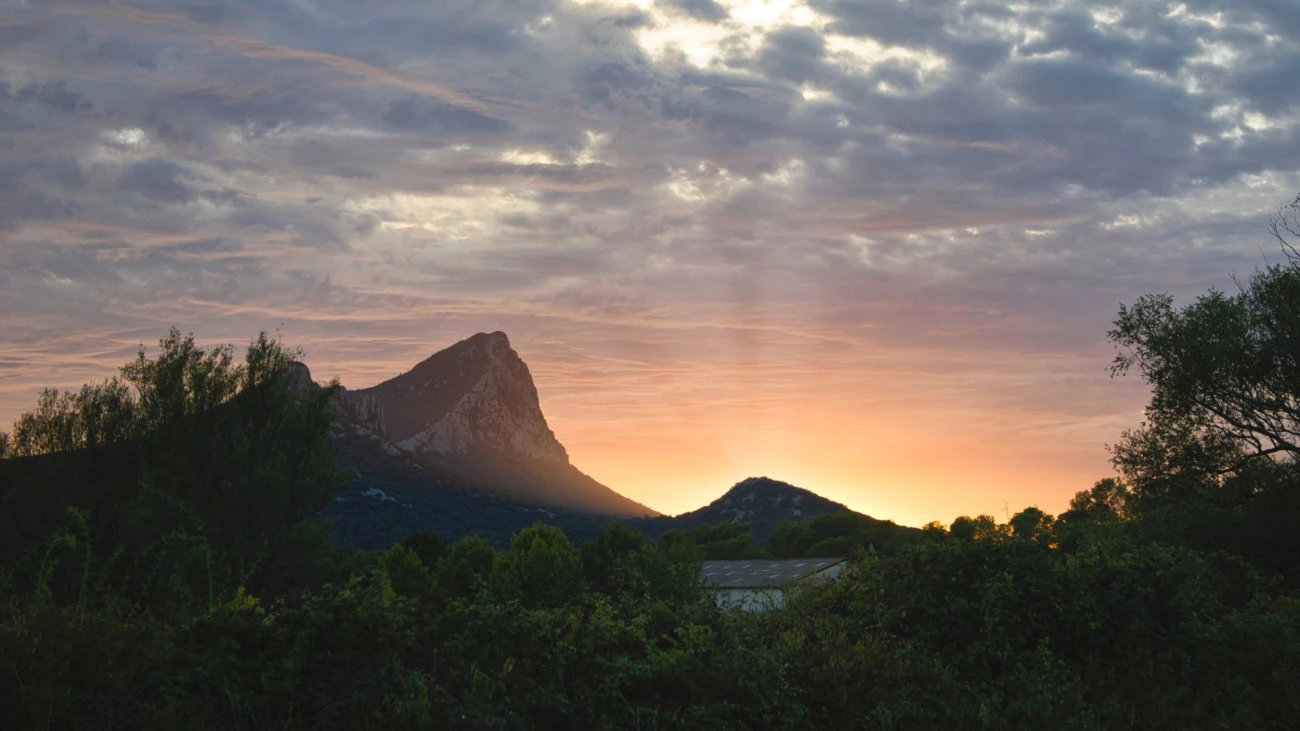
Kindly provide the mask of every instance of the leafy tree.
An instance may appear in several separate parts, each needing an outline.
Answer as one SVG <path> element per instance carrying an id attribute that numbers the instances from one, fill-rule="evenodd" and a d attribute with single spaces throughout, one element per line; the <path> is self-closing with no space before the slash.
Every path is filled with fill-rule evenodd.
<path id="1" fill-rule="evenodd" d="M 1071 500 L 1070 510 L 1086 513 L 1096 518 L 1116 519 L 1124 515 L 1129 497 L 1128 487 L 1120 480 L 1115 478 L 1105 478 L 1098 481 L 1090 490 L 1077 493 Z"/>
<path id="2" fill-rule="evenodd" d="M 995 541 L 1006 537 L 1010 532 L 1009 526 L 1001 525 L 990 515 L 983 514 L 975 518 L 967 516 L 960 516 L 954 520 L 949 530 L 950 536 L 964 540 L 986 540 Z"/>
<path id="3" fill-rule="evenodd" d="M 626 592 L 641 593 L 643 588 L 646 555 L 651 549 L 643 535 L 618 522 L 613 522 L 606 526 L 591 540 L 581 546 L 580 551 L 584 578 L 587 586 L 593 590 L 609 595 Z"/>
<path id="4" fill-rule="evenodd" d="M 535 608 L 565 605 L 581 595 L 584 586 L 581 555 L 561 529 L 538 523 L 516 534 L 511 541 L 509 549 L 497 556 L 490 583 L 494 596 L 506 600 L 516 600 L 525 606 Z"/>
<path id="5" fill-rule="evenodd" d="M 666 540 L 669 544 L 680 541 L 694 544 L 699 550 L 705 560 L 749 559 L 766 557 L 767 553 L 754 541 L 749 525 L 736 521 L 727 521 L 716 524 L 704 525 L 690 531 L 671 530 L 661 534 L 659 541 L 662 546 Z"/>
<path id="6" fill-rule="evenodd" d="M 660 535 L 653 551 L 646 554 L 644 568 L 648 596 L 653 598 L 683 601 L 692 601 L 700 596 L 702 562 L 705 558 L 704 551 L 690 534 L 679 531 L 669 531 Z"/>
<path id="7" fill-rule="evenodd" d="M 127 384 L 113 377 L 99 385 L 86 385 L 76 392 L 61 392 L 56 389 L 44 389 L 35 410 L 23 413 L 14 424 L 12 450 L 15 456 L 28 456 L 97 447 L 121 442 L 139 433 L 135 412 L 136 402 Z"/>
<path id="8" fill-rule="evenodd" d="M 870 550 L 880 553 L 894 552 L 916 537 L 915 529 L 901 527 L 890 521 L 883 521 L 851 512 L 845 512 L 819 516 L 803 521 L 787 521 L 777 526 L 771 537 L 772 554 L 779 558 L 839 556 L 850 556 Z"/>
<path id="9" fill-rule="evenodd" d="M 122 378 L 137 389 L 139 417 L 144 431 L 152 431 L 177 423 L 184 417 L 210 413 L 218 406 L 230 400 L 244 385 L 253 386 L 262 384 L 246 382 L 247 367 L 235 366 L 233 345 L 222 345 L 206 350 L 196 345 L 192 334 L 183 337 L 178 329 L 172 328 L 166 337 L 160 340 L 160 356 L 155 359 L 149 358 L 144 347 L 140 347 L 136 360 L 122 367 Z M 261 353 L 274 347 L 263 332 L 249 350 L 249 360 L 262 360 Z M 274 357 L 283 370 L 294 353 L 278 352 Z"/>
<path id="10" fill-rule="evenodd" d="M 448 552 L 449 546 L 445 543 L 435 534 L 427 532 L 415 532 L 402 539 L 399 544 L 411 550 L 430 571 L 435 570 L 439 562 Z"/>
<path id="11" fill-rule="evenodd" d="M 68 505 L 88 512 L 91 530 L 86 542 L 100 551 L 104 570 L 114 572 L 118 586 L 209 605 L 241 585 L 260 586 L 273 575 L 281 586 L 286 573 L 276 566 L 289 556 L 282 546 L 293 544 L 300 523 L 321 509 L 345 484 L 329 438 L 331 388 L 291 391 L 280 377 L 298 355 L 261 334 L 251 342 L 243 363 L 236 366 L 231 345 L 205 350 L 172 328 L 153 358 L 144 349 L 122 369 L 122 377 L 66 394 L 47 389 L 35 410 L 21 416 L 15 426 L 17 452 L 33 459 L 4 461 L 9 483 L 0 487 L 0 558 L 26 554 L 17 571 L 31 578 L 39 560 L 29 548 L 34 537 L 61 530 Z"/>
<path id="12" fill-rule="evenodd" d="M 399 543 L 380 555 L 378 563 L 380 569 L 394 591 L 400 595 L 426 601 L 433 597 L 435 590 L 434 576 L 414 551 Z"/>
<path id="13" fill-rule="evenodd" d="M 1300 258 L 1282 233 L 1293 232 L 1299 198 L 1273 224 L 1289 255 L 1287 261 L 1255 271 L 1231 295 L 1215 289 L 1179 310 L 1169 294 L 1144 295 L 1133 306 L 1122 306 L 1109 336 L 1119 350 L 1112 367 L 1113 375 L 1136 371 L 1154 388 L 1144 425 L 1126 433 L 1114 448 L 1115 463 L 1138 490 L 1183 475 L 1220 475 L 1240 469 L 1246 462 L 1261 459 L 1295 460 L 1300 454 L 1300 307 Z"/>
<path id="14" fill-rule="evenodd" d="M 452 544 L 446 556 L 440 561 L 436 574 L 436 580 L 439 588 L 445 597 L 470 598 L 477 594 L 491 577 L 496 560 L 496 552 L 487 540 L 477 536 L 466 536 Z"/>
<path id="15" fill-rule="evenodd" d="M 1130 512 L 1131 495 L 1126 485 L 1116 478 L 1105 478 L 1096 482 L 1091 489 L 1077 492 L 1070 502 L 1070 509 L 1059 516 L 1052 527 L 1058 546 L 1068 552 L 1074 552 L 1086 545 L 1097 545 L 1120 534 L 1122 527 L 1121 522 Z"/>
<path id="16" fill-rule="evenodd" d="M 1053 541 L 1052 529 L 1055 521 L 1053 517 L 1036 507 L 1028 507 L 1012 517 L 1008 522 L 1012 537 L 1017 540 L 1033 542 L 1045 546 L 1050 545 Z"/>

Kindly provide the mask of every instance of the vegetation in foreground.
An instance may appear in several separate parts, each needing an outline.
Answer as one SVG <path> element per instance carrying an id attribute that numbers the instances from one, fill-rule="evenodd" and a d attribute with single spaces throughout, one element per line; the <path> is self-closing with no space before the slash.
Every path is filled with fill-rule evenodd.
<path id="1" fill-rule="evenodd" d="M 733 526 L 661 536 L 656 543 L 614 524 L 580 547 L 545 524 L 521 531 L 503 552 L 474 537 L 447 544 L 420 533 L 384 552 L 355 552 L 334 545 L 327 529 L 307 521 L 342 485 L 328 443 L 328 390 L 300 393 L 278 378 L 292 354 L 261 336 L 238 366 L 229 347 L 206 351 L 173 331 L 152 361 L 143 354 L 116 379 L 71 395 L 48 392 L 5 440 L 0 480 L 0 726 L 26 729 L 467 728 L 1291 728 L 1300 713 L 1300 452 L 1300 259 L 1254 273 L 1235 295 L 1213 292 L 1178 310 L 1167 296 L 1148 296 L 1121 310 L 1111 336 L 1120 349 L 1115 371 L 1137 371 L 1154 389 L 1144 425 L 1124 434 L 1112 452 L 1119 475 L 1078 494 L 1060 517 L 1030 507 L 1001 524 L 989 516 L 964 517 L 882 545 L 843 517 L 782 526 L 772 544 L 783 556 L 841 546 L 855 552 L 854 568 L 843 580 L 798 592 L 786 610 L 754 615 L 719 610 L 697 587 L 698 562 L 706 552 L 745 552 L 745 536 Z"/>

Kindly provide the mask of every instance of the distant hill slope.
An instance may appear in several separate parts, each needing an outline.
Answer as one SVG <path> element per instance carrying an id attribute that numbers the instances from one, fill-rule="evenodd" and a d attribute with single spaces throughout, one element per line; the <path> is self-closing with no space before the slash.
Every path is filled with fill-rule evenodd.
<path id="1" fill-rule="evenodd" d="M 335 424 L 334 440 L 340 463 L 353 477 L 348 488 L 317 516 L 333 525 L 337 538 L 358 548 L 385 549 L 413 532 L 431 532 L 450 542 L 467 535 L 479 535 L 503 549 L 513 534 L 539 521 L 558 526 L 575 541 L 587 540 L 615 517 L 537 505 L 537 501 L 510 494 L 503 486 L 482 483 L 444 467 L 420 460 L 367 430 Z"/>
<path id="2" fill-rule="evenodd" d="M 722 496 L 703 508 L 677 516 L 629 520 L 624 522 L 654 537 L 668 530 L 693 530 L 702 526 L 730 521 L 740 522 L 750 526 L 752 535 L 759 544 L 766 545 L 777 525 L 785 521 L 800 521 L 818 516 L 852 511 L 847 506 L 824 498 L 811 491 L 765 477 L 751 477 L 738 483 Z"/>
<path id="3" fill-rule="evenodd" d="M 334 436 L 342 443 L 364 438 L 380 450 L 366 455 L 363 461 L 378 469 L 384 462 L 411 463 L 455 478 L 454 482 L 472 490 L 542 507 L 621 517 L 655 516 L 656 512 L 617 493 L 578 470 L 547 424 L 529 370 L 502 332 L 479 333 L 432 355 L 407 372 L 367 389 L 342 390 L 336 399 L 338 418 Z M 400 475 L 411 471 L 390 465 Z M 352 449 L 354 459 L 362 454 Z"/>
<path id="4" fill-rule="evenodd" d="M 337 536 L 348 544 L 364 548 L 384 549 L 411 533 L 426 530 L 449 542 L 470 534 L 482 536 L 502 548 L 517 531 L 539 521 L 559 527 L 577 544 L 587 540 L 610 522 L 619 521 L 653 539 L 669 530 L 692 531 L 703 526 L 732 521 L 749 525 L 754 538 L 761 546 L 767 546 L 776 527 L 786 521 L 803 521 L 821 516 L 851 516 L 859 521 L 879 522 L 807 490 L 767 478 L 750 478 L 737 484 L 720 498 L 698 510 L 673 517 L 622 518 L 537 505 L 484 490 L 482 486 L 454 472 L 430 467 L 412 459 L 393 459 L 378 442 L 364 437 L 340 440 L 340 460 L 354 475 L 353 484 L 320 517 L 335 524 Z M 898 531 L 913 532 L 911 528 L 897 527 Z"/>

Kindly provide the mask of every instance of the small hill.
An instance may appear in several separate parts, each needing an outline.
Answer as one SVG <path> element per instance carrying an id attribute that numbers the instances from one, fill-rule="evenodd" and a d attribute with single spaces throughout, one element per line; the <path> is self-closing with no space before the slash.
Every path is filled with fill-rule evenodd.
<path id="1" fill-rule="evenodd" d="M 799 521 L 823 515 L 853 512 L 847 506 L 824 498 L 811 491 L 765 477 L 752 477 L 739 482 L 715 501 L 697 510 L 676 516 L 625 521 L 649 535 L 657 535 L 668 530 L 693 530 L 702 526 L 732 521 L 748 525 L 755 540 L 761 545 L 767 545 L 775 528 L 784 521 Z"/>

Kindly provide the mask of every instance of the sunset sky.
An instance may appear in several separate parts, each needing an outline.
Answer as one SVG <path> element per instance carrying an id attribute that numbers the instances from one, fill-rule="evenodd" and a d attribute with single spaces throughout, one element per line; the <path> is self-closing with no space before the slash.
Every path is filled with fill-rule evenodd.
<path id="1" fill-rule="evenodd" d="M 550 424 L 578 467 L 625 495 L 669 514 L 698 508 L 751 474 L 784 479 L 875 516 L 914 525 L 984 512 L 1003 518 L 1032 503 L 1054 514 L 1110 469 L 1105 445 L 1139 422 L 1147 391 L 1137 378 L 1110 379 L 1107 331 L 1120 303 L 1163 290 L 1186 299 L 1280 256 L 1266 223 L 1300 188 L 1300 5 L 1293 0 L 992 2 L 944 0 L 610 0 L 214 0 L 137 2 L 0 0 L 0 424 L 7 425 L 46 386 L 69 388 L 105 377 L 174 324 L 206 343 L 244 342 L 263 329 L 304 348 L 315 378 L 369 387 L 473 332 L 503 330 L 532 370 Z"/>

